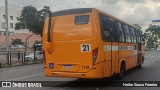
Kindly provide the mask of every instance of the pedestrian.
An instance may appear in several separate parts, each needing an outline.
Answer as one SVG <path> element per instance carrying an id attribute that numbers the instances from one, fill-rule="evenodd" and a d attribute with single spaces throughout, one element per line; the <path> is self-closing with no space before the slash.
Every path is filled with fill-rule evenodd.
<path id="1" fill-rule="evenodd" d="M 20 51 L 18 51 L 18 61 L 20 61 Z"/>

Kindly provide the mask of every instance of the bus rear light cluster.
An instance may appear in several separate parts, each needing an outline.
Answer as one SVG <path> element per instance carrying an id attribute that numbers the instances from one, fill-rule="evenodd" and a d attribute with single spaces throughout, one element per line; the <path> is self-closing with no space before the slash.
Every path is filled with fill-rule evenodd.
<path id="1" fill-rule="evenodd" d="M 93 66 L 96 61 L 98 54 L 98 48 L 96 48 L 92 50 L 93 63 Z"/>

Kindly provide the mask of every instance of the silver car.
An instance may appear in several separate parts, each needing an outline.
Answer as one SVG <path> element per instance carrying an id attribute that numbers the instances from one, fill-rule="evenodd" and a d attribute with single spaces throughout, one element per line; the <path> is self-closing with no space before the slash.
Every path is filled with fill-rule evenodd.
<path id="1" fill-rule="evenodd" d="M 39 52 L 36 52 L 35 55 L 35 60 L 39 60 L 43 59 L 43 54 Z M 30 61 L 34 60 L 34 53 L 30 53 L 29 55 L 25 56 L 25 60 Z"/>

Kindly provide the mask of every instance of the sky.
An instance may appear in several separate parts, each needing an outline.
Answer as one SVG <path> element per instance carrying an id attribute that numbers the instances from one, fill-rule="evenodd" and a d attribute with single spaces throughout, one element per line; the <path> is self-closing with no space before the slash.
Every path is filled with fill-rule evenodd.
<path id="1" fill-rule="evenodd" d="M 45 6 L 49 6 L 52 12 L 66 9 L 77 8 L 93 8 L 91 7 L 97 8 L 103 11 L 119 18 L 131 24 L 138 24 L 142 27 L 143 31 L 147 28 L 149 24 L 156 24 L 151 22 L 153 21 L 151 20 L 160 20 L 160 0 L 8 0 L 8 6 L 11 8 L 15 8 L 21 10 L 22 10 L 23 7 L 31 5 L 35 7 L 39 10 L 43 8 Z M 4 7 L 5 3 L 3 2 L 6 0 L 0 0 L 0 6 L 3 7 Z M 160 26 L 160 23 L 159 24 Z"/>

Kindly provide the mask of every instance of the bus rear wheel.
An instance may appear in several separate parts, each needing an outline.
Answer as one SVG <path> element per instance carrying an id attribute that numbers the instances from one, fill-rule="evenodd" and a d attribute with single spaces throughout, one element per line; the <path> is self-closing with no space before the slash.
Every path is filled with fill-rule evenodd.
<path id="1" fill-rule="evenodd" d="M 144 61 L 144 57 L 142 57 L 142 62 L 140 62 L 140 63 L 137 67 L 138 69 L 142 68 L 142 64 Z"/>
<path id="2" fill-rule="evenodd" d="M 119 80 L 123 78 L 125 72 L 126 66 L 124 62 L 123 61 L 120 68 L 120 72 L 117 76 L 118 81 Z"/>
<path id="3" fill-rule="evenodd" d="M 140 64 L 136 67 L 139 69 L 142 68 L 142 64 Z"/>

